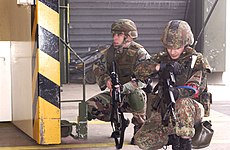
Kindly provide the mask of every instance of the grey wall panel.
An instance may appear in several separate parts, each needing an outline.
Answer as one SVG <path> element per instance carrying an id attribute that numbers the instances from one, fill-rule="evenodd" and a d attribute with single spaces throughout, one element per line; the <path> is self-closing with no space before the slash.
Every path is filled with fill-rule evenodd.
<path id="1" fill-rule="evenodd" d="M 95 49 L 99 45 L 110 44 L 112 40 L 110 32 L 110 27 L 114 20 L 122 18 L 128 18 L 133 20 L 136 24 L 138 28 L 139 36 L 137 41 L 144 46 L 151 53 L 159 51 L 163 49 L 162 45 L 160 41 L 160 37 L 163 29 L 167 22 L 172 19 L 184 19 L 186 4 L 187 0 L 69 0 L 70 4 L 70 15 L 69 36 L 70 44 L 72 48 L 80 54 L 85 53 L 88 49 L 88 47 Z"/>
<path id="2" fill-rule="evenodd" d="M 226 71 L 226 0 L 222 0 L 217 2 L 217 4 L 204 31 L 204 54 L 208 59 L 209 62 L 213 69 L 213 72 L 222 72 Z M 212 7 L 215 0 L 208 0 L 210 1 L 205 1 L 204 5 L 205 9 L 204 10 L 204 18 L 206 18 Z"/>

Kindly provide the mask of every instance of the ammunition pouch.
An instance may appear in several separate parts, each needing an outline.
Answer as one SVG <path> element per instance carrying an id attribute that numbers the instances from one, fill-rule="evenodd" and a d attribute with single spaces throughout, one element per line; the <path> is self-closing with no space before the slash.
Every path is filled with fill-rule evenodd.
<path id="1" fill-rule="evenodd" d="M 199 102 L 203 105 L 204 109 L 204 117 L 206 117 L 210 116 L 210 107 L 212 106 L 210 106 L 212 103 L 212 94 L 209 92 L 204 92 L 200 95 L 199 100 Z"/>

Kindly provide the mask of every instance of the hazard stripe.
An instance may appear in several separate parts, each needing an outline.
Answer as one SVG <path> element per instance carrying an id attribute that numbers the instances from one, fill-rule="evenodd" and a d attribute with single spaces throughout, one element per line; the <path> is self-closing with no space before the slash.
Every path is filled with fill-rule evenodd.
<path id="1" fill-rule="evenodd" d="M 38 97 L 38 102 L 36 106 L 37 111 L 35 116 L 34 125 L 34 137 L 38 143 L 49 144 L 56 143 L 60 143 L 60 139 L 61 135 L 60 130 L 60 109 L 51 104 L 41 97 Z"/>
<path id="2" fill-rule="evenodd" d="M 38 82 L 39 86 L 39 91 L 38 96 L 42 97 L 44 99 L 55 106 L 59 108 L 60 108 L 60 86 L 57 85 L 45 77 L 41 74 L 40 73 L 38 74 L 39 84 Z M 42 106 L 43 108 L 43 105 Z"/>
<path id="3" fill-rule="evenodd" d="M 47 3 L 43 3 L 39 1 L 38 1 L 37 5 L 38 9 L 38 24 L 48 30 L 52 33 L 59 37 L 59 16 L 58 12 L 55 11 L 46 5 L 45 4 Z M 55 0 L 53 3 L 54 5 L 58 5 L 58 0 Z M 52 2 L 52 1 L 48 0 L 50 1 L 51 4 Z M 47 1 L 49 1 L 47 0 L 45 0 Z"/>
<path id="4" fill-rule="evenodd" d="M 39 67 L 38 68 L 39 73 L 41 74 L 59 86 L 60 86 L 60 62 L 55 59 L 46 53 L 42 52 L 44 51 L 38 50 Z"/>
<path id="5" fill-rule="evenodd" d="M 55 119 L 60 117 L 60 109 L 56 109 L 58 108 L 56 107 L 48 102 L 48 101 L 41 97 L 38 97 L 38 99 L 39 103 L 38 101 L 39 107 L 40 117 L 44 119 Z"/>
<path id="6" fill-rule="evenodd" d="M 61 140 L 60 125 L 60 73 L 59 50 L 59 25 L 58 0 L 36 0 L 36 12 L 34 15 L 37 20 L 37 26 L 33 25 L 32 33 L 37 34 L 37 43 L 35 57 L 37 61 L 35 61 L 34 68 L 37 68 L 37 78 L 35 74 L 33 79 L 37 79 L 37 97 L 35 96 L 33 105 L 34 113 L 34 121 L 33 138 L 40 144 L 60 144 Z M 36 74 L 36 71 L 33 72 Z M 36 91 L 34 94 L 36 95 Z"/>
<path id="7" fill-rule="evenodd" d="M 57 12 L 58 12 L 58 5 L 57 0 L 38 0 L 50 8 Z"/>
<path id="8" fill-rule="evenodd" d="M 38 32 L 39 36 L 39 46 L 38 48 L 54 58 L 54 59 L 59 60 L 59 38 L 55 35 L 50 32 L 44 28 L 40 26 L 38 28 L 39 34 Z"/>

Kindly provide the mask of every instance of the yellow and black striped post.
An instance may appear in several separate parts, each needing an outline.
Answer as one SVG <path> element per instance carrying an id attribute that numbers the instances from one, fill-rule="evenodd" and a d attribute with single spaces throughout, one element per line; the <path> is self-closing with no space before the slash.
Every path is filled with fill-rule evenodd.
<path id="1" fill-rule="evenodd" d="M 36 5 L 32 10 L 32 15 L 33 25 L 32 29 L 33 63 L 33 98 L 34 96 L 33 105 L 33 136 L 34 140 L 36 140 L 38 144 L 61 144 L 61 128 L 60 121 L 61 117 L 60 110 L 60 73 L 59 50 L 59 4 L 58 0 L 36 0 Z"/>

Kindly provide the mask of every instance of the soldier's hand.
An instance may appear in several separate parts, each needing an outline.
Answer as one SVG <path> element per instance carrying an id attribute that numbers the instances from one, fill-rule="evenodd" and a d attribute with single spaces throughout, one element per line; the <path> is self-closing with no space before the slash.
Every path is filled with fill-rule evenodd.
<path id="1" fill-rule="evenodd" d="M 165 62 L 161 62 L 160 64 L 159 73 L 160 78 L 164 79 L 168 79 L 169 77 L 169 73 L 172 68 L 171 67 L 169 64 L 170 63 Z"/>
<path id="2" fill-rule="evenodd" d="M 107 88 L 111 90 L 112 90 L 112 82 L 110 78 L 106 83 Z"/>
<path id="3" fill-rule="evenodd" d="M 134 89 L 138 88 L 138 85 L 136 81 L 131 81 L 131 83 Z"/>

